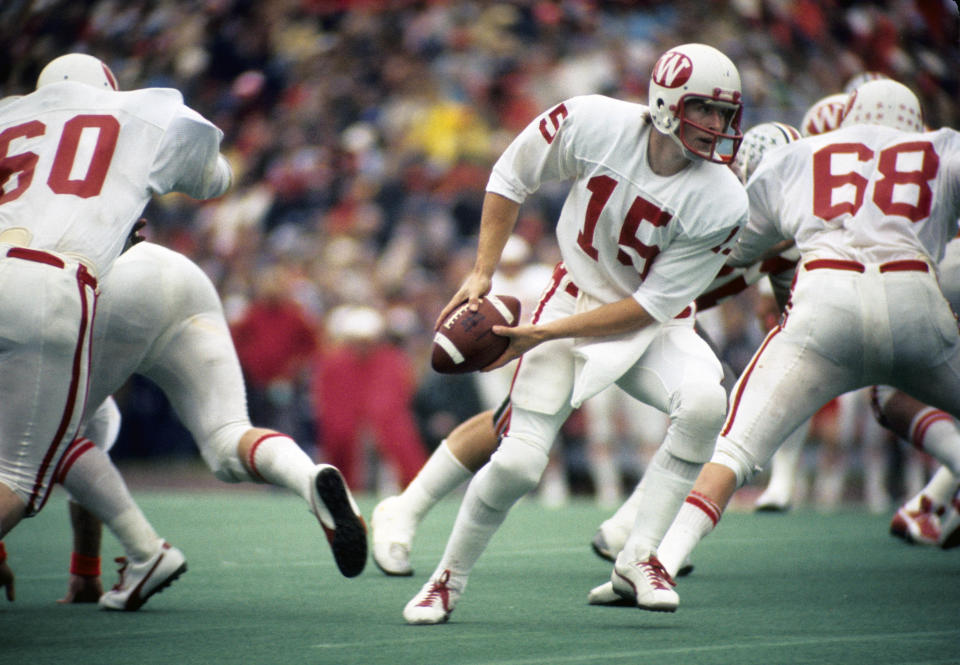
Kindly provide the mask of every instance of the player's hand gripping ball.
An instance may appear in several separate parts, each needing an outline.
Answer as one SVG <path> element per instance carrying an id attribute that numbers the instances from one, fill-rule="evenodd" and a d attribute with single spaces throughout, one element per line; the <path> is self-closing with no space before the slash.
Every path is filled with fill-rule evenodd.
<path id="1" fill-rule="evenodd" d="M 520 316 L 520 303 L 517 298 L 506 295 L 488 295 L 483 297 L 476 312 L 470 311 L 466 302 L 452 312 L 442 323 L 434 336 L 431 363 L 434 370 L 444 374 L 460 374 L 480 370 L 496 360 L 509 346 L 509 338 L 494 334 L 491 328 L 496 325 L 517 326 Z"/>

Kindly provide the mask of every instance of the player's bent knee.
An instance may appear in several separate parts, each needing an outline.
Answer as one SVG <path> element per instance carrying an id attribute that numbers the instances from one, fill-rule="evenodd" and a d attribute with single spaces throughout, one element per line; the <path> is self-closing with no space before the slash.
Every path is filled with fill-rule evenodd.
<path id="1" fill-rule="evenodd" d="M 234 423 L 220 428 L 206 437 L 203 441 L 197 441 L 202 456 L 207 465 L 217 478 L 222 481 L 232 483 L 257 481 L 250 474 L 238 456 L 237 451 L 237 445 L 243 435 L 249 428 L 249 423 Z"/>
<path id="2" fill-rule="evenodd" d="M 736 475 L 737 488 L 744 486 L 749 481 L 760 471 L 760 467 L 751 455 L 740 446 L 725 438 L 721 437 L 709 462 L 726 466 Z"/>
<path id="3" fill-rule="evenodd" d="M 726 415 L 727 401 L 727 394 L 720 383 L 697 382 L 686 384 L 678 393 L 679 397 L 678 406 L 674 411 L 677 418 L 683 421 L 690 430 L 701 433 L 707 437 L 716 437 L 722 427 Z"/>
<path id="4" fill-rule="evenodd" d="M 522 496 L 537 486 L 548 462 L 548 455 L 537 446 L 523 442 L 515 438 L 508 437 L 502 443 L 482 472 L 483 477 L 478 479 L 478 492 L 481 499 L 490 506 L 499 510 L 507 510 Z"/>
<path id="5" fill-rule="evenodd" d="M 670 434 L 665 442 L 671 454 L 687 462 L 704 463 L 709 461 L 713 453 L 717 437 L 722 427 L 726 413 L 726 392 L 720 384 L 702 382 L 688 384 L 676 393 L 670 415 L 671 419 Z"/>

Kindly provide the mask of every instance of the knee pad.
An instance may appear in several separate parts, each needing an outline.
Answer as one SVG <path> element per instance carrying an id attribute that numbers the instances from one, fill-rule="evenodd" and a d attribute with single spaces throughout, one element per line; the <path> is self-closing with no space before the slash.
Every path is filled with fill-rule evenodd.
<path id="1" fill-rule="evenodd" d="M 745 450 L 725 437 L 720 437 L 710 462 L 725 466 L 735 473 L 737 481 L 737 488 L 742 487 L 754 477 L 761 469 L 751 455 Z"/>
<path id="2" fill-rule="evenodd" d="M 237 445 L 243 435 L 250 427 L 249 422 L 241 423 L 237 422 L 223 426 L 211 433 L 203 440 L 197 442 L 201 455 L 208 467 L 219 480 L 232 483 L 257 481 L 248 472 L 237 454 Z"/>
<path id="3" fill-rule="evenodd" d="M 536 487 L 547 465 L 548 456 L 539 446 L 528 443 L 509 435 L 501 444 L 477 478 L 477 490 L 479 498 L 488 505 L 498 510 L 507 510 L 522 496 Z"/>
<path id="4" fill-rule="evenodd" d="M 718 383 L 700 382 L 686 384 L 674 394 L 671 400 L 670 417 L 671 422 L 663 446 L 674 456 L 684 461 L 702 464 L 710 460 L 726 415 L 727 397 L 723 386 Z"/>

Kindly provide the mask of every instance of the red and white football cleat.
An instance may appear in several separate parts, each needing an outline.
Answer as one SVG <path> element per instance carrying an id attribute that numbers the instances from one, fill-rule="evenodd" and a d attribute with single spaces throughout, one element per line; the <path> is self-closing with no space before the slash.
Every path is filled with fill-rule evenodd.
<path id="1" fill-rule="evenodd" d="M 443 570 L 441 574 L 433 578 L 424 585 L 416 596 L 410 600 L 404 609 L 403 615 L 408 624 L 421 625 L 430 625 L 443 623 L 448 620 L 463 589 L 450 584 L 451 574 L 449 570 Z"/>
<path id="2" fill-rule="evenodd" d="M 109 610 L 136 611 L 153 595 L 162 591 L 187 570 L 186 559 L 181 551 L 163 541 L 158 552 L 143 563 L 134 563 L 123 557 L 116 558 L 116 562 L 120 564 L 118 583 L 100 597 L 98 603 L 101 608 Z"/>
<path id="3" fill-rule="evenodd" d="M 890 533 L 910 543 L 932 546 L 939 546 L 941 537 L 941 531 L 940 516 L 943 512 L 943 507 L 935 507 L 929 497 L 920 494 L 919 501 L 912 500 L 899 508 L 892 519 L 890 526 Z"/>
<path id="4" fill-rule="evenodd" d="M 951 549 L 960 546 L 960 492 L 952 500 L 941 519 L 941 529 L 940 546 L 944 549 Z"/>
<path id="5" fill-rule="evenodd" d="M 613 590 L 623 598 L 635 597 L 638 608 L 661 612 L 675 612 L 679 603 L 679 596 L 673 588 L 676 584 L 656 556 L 652 554 L 642 559 L 629 561 L 621 554 L 615 564 L 611 579 Z"/>

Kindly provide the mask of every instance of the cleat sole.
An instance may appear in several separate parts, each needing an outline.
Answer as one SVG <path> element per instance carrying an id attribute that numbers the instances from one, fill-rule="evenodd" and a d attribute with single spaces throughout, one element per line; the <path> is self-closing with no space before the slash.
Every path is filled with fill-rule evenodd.
<path id="1" fill-rule="evenodd" d="M 332 531 L 322 524 L 334 556 L 335 561 L 341 573 L 346 577 L 351 578 L 360 574 L 365 568 L 368 550 L 366 526 L 362 518 L 354 512 L 342 476 L 333 466 L 320 470 L 315 479 L 315 486 L 319 497 L 333 519 L 334 527 Z"/>

